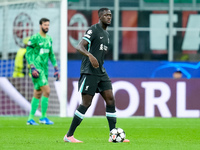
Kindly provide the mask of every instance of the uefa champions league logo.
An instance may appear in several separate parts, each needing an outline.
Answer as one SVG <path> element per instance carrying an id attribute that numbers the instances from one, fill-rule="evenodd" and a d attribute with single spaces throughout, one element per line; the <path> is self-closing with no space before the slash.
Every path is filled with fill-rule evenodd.
<path id="1" fill-rule="evenodd" d="M 151 77 L 154 78 L 156 77 L 156 73 L 159 71 L 163 71 L 161 70 L 168 68 L 172 68 L 179 69 L 187 79 L 190 79 L 192 77 L 191 73 L 186 69 L 191 69 L 198 70 L 200 67 L 200 62 L 199 62 L 196 64 L 184 63 L 168 62 L 167 61 L 163 63 L 164 64 L 158 67 L 154 70 L 153 71 Z"/>
<path id="2" fill-rule="evenodd" d="M 33 23 L 30 17 L 25 13 L 19 13 L 21 14 L 17 15 L 13 23 L 13 34 L 15 42 L 19 47 L 23 47 L 25 46 L 23 42 L 23 39 L 32 35 L 33 33 Z"/>

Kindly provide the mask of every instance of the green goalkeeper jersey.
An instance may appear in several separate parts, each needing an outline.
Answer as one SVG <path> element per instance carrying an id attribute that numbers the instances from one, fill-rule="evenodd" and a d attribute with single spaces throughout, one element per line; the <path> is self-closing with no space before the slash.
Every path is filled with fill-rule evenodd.
<path id="1" fill-rule="evenodd" d="M 48 75 L 48 61 L 50 58 L 50 60 L 53 65 L 53 66 L 57 66 L 56 58 L 55 57 L 52 47 L 52 38 L 48 35 L 45 36 L 47 37 L 42 37 L 39 33 L 32 35 L 28 43 L 26 55 L 26 58 L 28 62 L 28 64 L 33 64 L 40 73 L 43 72 L 46 74 L 44 75 Z"/>

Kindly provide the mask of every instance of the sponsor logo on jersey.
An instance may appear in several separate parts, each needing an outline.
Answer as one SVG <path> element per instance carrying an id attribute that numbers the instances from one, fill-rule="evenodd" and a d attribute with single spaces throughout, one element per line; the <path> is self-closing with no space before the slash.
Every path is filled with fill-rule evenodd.
<path id="1" fill-rule="evenodd" d="M 108 46 L 101 44 L 99 50 L 103 50 L 107 51 L 108 50 Z"/>
<path id="2" fill-rule="evenodd" d="M 107 51 L 108 50 L 108 46 L 104 45 L 104 50 Z"/>
<path id="3" fill-rule="evenodd" d="M 49 49 L 45 49 L 41 48 L 40 50 L 40 54 L 49 53 Z"/>
<path id="4" fill-rule="evenodd" d="M 103 50 L 103 44 L 101 44 L 99 50 Z"/>

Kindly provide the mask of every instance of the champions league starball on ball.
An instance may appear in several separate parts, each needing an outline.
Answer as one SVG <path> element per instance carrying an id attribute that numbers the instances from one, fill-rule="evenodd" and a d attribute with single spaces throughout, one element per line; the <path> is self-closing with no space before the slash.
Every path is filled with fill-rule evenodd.
<path id="1" fill-rule="evenodd" d="M 120 128 L 115 128 L 111 130 L 110 133 L 110 140 L 115 143 L 123 142 L 125 138 L 126 135 L 125 134 L 124 130 Z"/>

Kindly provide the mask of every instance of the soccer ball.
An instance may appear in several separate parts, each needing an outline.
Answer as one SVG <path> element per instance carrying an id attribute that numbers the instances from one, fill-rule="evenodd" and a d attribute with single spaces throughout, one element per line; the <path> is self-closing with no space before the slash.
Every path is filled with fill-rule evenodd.
<path id="1" fill-rule="evenodd" d="M 115 128 L 111 130 L 110 133 L 110 140 L 115 143 L 123 142 L 125 138 L 125 133 L 123 129 L 119 128 Z"/>

